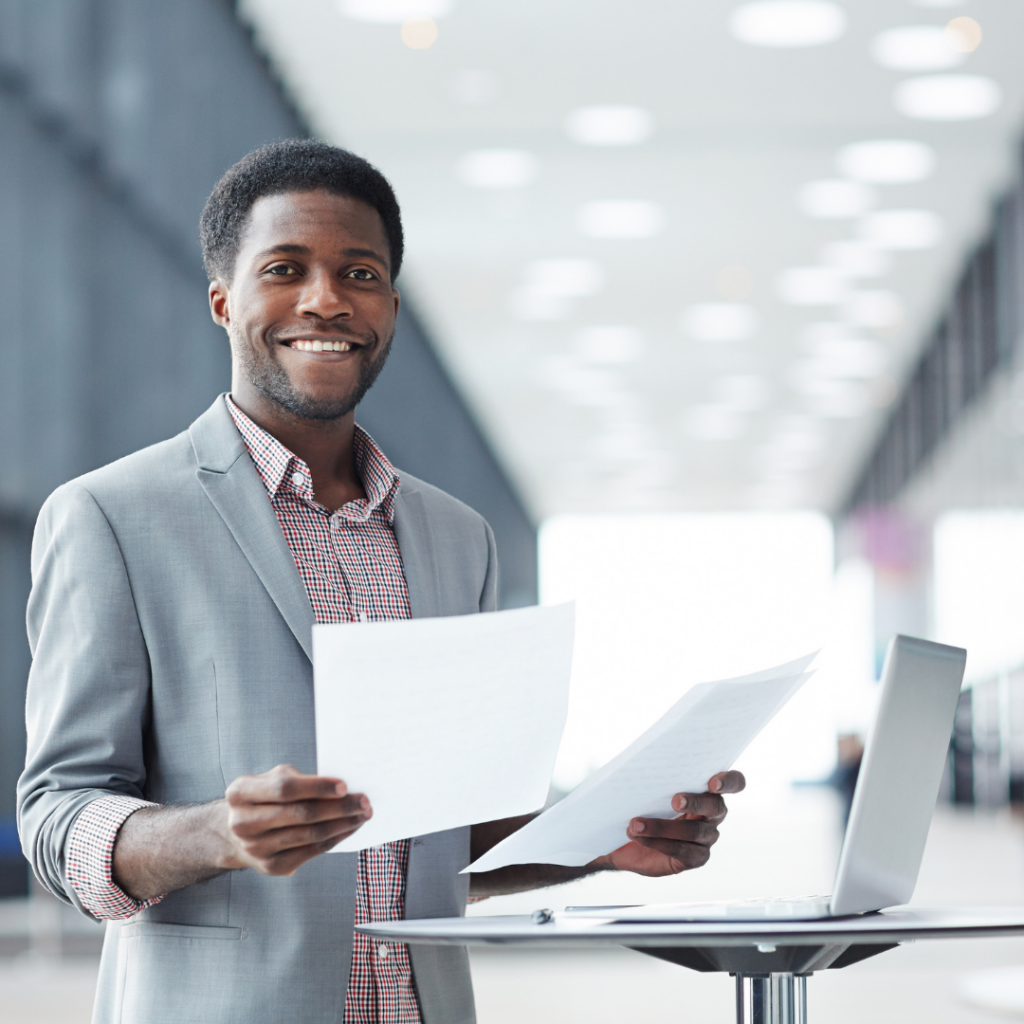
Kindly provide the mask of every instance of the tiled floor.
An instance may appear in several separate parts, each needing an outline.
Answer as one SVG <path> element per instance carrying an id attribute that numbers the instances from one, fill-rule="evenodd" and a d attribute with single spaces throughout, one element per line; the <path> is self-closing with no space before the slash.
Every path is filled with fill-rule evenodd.
<path id="1" fill-rule="evenodd" d="M 484 950 L 472 952 L 480 1024 L 618 1024 L 625 1019 L 729 1024 L 733 1019 L 733 985 L 728 977 L 698 974 L 628 951 L 604 951 L 592 954 Z M 607 876 L 544 892 L 487 901 L 473 908 L 474 913 L 507 913 L 569 903 L 714 898 L 766 894 L 828 892 L 837 849 L 834 809 L 827 791 L 799 790 L 788 793 L 748 793 L 737 799 L 711 864 L 700 872 L 664 881 Z M 923 942 L 893 950 L 851 968 L 817 975 L 809 981 L 810 1020 L 816 1024 L 917 1024 L 993 1024 L 998 1018 L 967 1005 L 957 993 L 964 973 L 986 967 L 1024 963 L 1024 938 L 949 942 Z M 955 812 L 947 808 L 937 812 L 915 901 L 919 905 L 1024 903 L 1024 824 L 1005 813 Z M 95 961 L 76 957 L 64 959 L 0 956 L 0 1023 L 12 1024 L 87 1024 L 95 977 Z"/>

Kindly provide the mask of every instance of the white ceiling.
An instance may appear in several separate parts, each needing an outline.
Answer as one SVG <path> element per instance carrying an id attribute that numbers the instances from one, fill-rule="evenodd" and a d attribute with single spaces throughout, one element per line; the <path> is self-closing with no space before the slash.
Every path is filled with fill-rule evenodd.
<path id="1" fill-rule="evenodd" d="M 398 285 L 413 297 L 448 365 L 537 518 L 567 512 L 835 506 L 843 497 L 948 290 L 966 250 L 983 232 L 991 202 L 1012 166 L 1024 107 L 1024 6 L 1013 0 L 929 4 L 898 0 L 845 0 L 846 31 L 835 41 L 800 48 L 752 46 L 730 34 L 733 0 L 517 0 L 244 0 L 243 12 L 316 131 L 378 163 L 396 186 L 407 226 L 408 262 Z M 874 278 L 832 281 L 847 293 L 841 303 L 801 306 L 783 301 L 780 279 L 789 268 L 821 266 L 823 246 L 870 229 L 859 216 L 823 220 L 801 212 L 797 194 L 808 181 L 840 178 L 835 156 L 846 145 L 878 138 L 925 142 L 938 155 L 935 171 L 922 182 L 874 185 L 877 210 L 925 209 L 942 217 L 943 240 L 928 249 L 892 253 L 891 269 Z M 970 15 L 984 30 L 980 46 L 948 73 L 987 77 L 1002 87 L 1001 105 L 988 116 L 956 121 L 920 120 L 897 112 L 892 94 L 918 73 L 881 67 L 872 56 L 879 32 L 903 26 L 939 25 Z M 577 108 L 608 104 L 632 105 L 652 114 L 654 129 L 647 142 L 616 146 L 582 144 L 567 135 L 566 119 Z M 652 204 L 624 210 L 662 223 L 651 238 L 594 238 L 585 233 L 587 204 L 604 200 Z M 699 340 L 692 336 L 693 306 L 741 300 L 757 329 L 744 340 Z M 398 23 L 371 23 L 346 16 L 353 7 L 438 12 L 434 45 L 411 50 Z M 487 189 L 469 184 L 481 150 L 516 150 L 500 167 L 525 184 Z M 849 326 L 849 317 L 872 302 L 879 291 L 884 327 Z M 862 338 L 867 344 L 830 346 L 830 336 Z M 904 310 L 899 323 L 891 322 L 892 294 Z M 545 267 L 543 260 L 590 261 Z M 817 323 L 846 324 L 812 333 Z"/>

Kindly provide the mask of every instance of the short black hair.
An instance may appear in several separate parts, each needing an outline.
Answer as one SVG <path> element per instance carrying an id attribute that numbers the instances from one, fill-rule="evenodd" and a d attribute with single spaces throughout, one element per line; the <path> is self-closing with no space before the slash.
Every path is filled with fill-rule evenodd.
<path id="1" fill-rule="evenodd" d="M 204 207 L 200 221 L 200 236 L 204 266 L 210 280 L 232 276 L 242 235 L 253 205 L 262 197 L 293 192 L 307 192 L 321 189 L 361 201 L 375 209 L 381 217 L 389 249 L 392 281 L 397 278 L 403 258 L 404 244 L 400 210 L 394 191 L 384 175 L 366 160 L 348 151 L 316 140 L 296 138 L 265 145 L 251 152 L 227 170 L 215 186 Z"/>

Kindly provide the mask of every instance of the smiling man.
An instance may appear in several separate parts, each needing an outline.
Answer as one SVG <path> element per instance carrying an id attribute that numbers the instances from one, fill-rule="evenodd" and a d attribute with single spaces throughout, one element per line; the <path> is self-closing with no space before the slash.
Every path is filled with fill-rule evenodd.
<path id="1" fill-rule="evenodd" d="M 372 816 L 372 794 L 349 793 L 344 780 L 316 776 L 310 651 L 312 624 L 480 613 L 496 608 L 496 557 L 490 529 L 475 511 L 394 467 L 355 421 L 355 409 L 386 363 L 400 302 L 394 283 L 404 254 L 399 207 L 385 178 L 362 159 L 320 143 L 297 139 L 256 150 L 224 175 L 206 205 L 200 224 L 212 315 L 231 340 L 232 387 L 182 435 L 66 484 L 46 501 L 35 533 L 29 631 L 34 658 L 28 693 L 28 757 L 19 788 L 19 821 L 24 849 L 44 886 L 108 925 L 94 1019 L 96 1024 L 467 1023 L 475 1019 L 466 954 L 458 948 L 377 945 L 352 932 L 355 922 L 462 914 L 469 891 L 481 896 L 554 884 L 604 869 L 665 876 L 705 864 L 725 810 L 722 794 L 742 789 L 743 777 L 732 771 L 710 780 L 708 793 L 676 796 L 676 820 L 634 819 L 620 848 L 582 869 L 530 864 L 467 879 L 457 872 L 527 819 L 504 820 L 409 839 L 353 854 L 321 856 Z M 387 732 L 388 722 L 351 721 L 346 729 Z"/>

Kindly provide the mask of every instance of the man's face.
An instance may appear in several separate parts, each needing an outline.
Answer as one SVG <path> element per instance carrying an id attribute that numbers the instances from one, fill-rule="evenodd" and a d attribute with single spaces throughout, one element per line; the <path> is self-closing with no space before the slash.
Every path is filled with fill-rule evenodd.
<path id="1" fill-rule="evenodd" d="M 389 252 L 382 221 L 375 209 L 357 200 L 320 191 L 281 194 L 262 198 L 254 204 L 241 241 L 231 282 L 213 281 L 209 295 L 214 319 L 228 330 L 232 347 L 235 387 L 252 388 L 263 399 L 305 420 L 335 420 L 351 412 L 375 380 L 387 358 L 399 305 L 399 294 L 391 285 Z"/>

